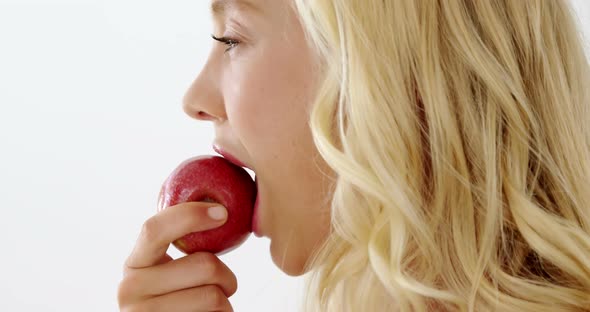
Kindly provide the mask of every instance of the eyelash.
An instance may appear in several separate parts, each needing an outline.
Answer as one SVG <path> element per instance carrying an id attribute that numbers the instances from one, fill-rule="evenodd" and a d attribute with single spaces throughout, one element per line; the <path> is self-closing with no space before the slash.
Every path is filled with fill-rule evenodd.
<path id="1" fill-rule="evenodd" d="M 213 35 L 210 36 L 215 40 L 223 43 L 228 46 L 225 50 L 225 52 L 227 52 L 238 45 L 240 42 L 237 40 L 227 37 L 217 37 Z"/>

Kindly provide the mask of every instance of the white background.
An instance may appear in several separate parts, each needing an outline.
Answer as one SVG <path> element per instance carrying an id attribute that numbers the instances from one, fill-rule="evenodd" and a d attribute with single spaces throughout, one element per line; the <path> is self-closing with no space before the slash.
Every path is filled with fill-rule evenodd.
<path id="1" fill-rule="evenodd" d="M 173 168 L 187 157 L 214 153 L 210 146 L 213 139 L 212 125 L 188 118 L 181 109 L 181 98 L 205 61 L 211 44 L 211 25 L 207 0 L 148 1 L 84 0 L 0 0 L 0 311 L 51 311 L 68 312 L 117 311 L 116 292 L 123 262 L 132 248 L 143 221 L 155 213 L 157 195 L 161 184 Z M 296 311 L 300 302 L 302 279 L 287 277 L 273 265 L 268 250 L 268 240 L 252 236 L 242 247 L 221 257 L 238 276 L 239 291 L 230 299 L 236 311 Z M 575 0 L 575 5 L 588 37 L 590 32 L 590 2 Z M 173 257 L 181 255 L 171 247 Z"/>

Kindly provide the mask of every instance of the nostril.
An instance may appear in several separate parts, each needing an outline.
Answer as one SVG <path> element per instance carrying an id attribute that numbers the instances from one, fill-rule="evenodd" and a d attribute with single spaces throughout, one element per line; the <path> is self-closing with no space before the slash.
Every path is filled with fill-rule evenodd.
<path id="1" fill-rule="evenodd" d="M 205 121 L 214 121 L 219 119 L 219 118 L 204 111 L 198 111 L 196 116 L 196 120 L 197 119 Z"/>
<path id="2" fill-rule="evenodd" d="M 203 111 L 199 111 L 197 114 L 197 118 L 199 119 L 206 120 L 211 119 L 212 116 Z"/>

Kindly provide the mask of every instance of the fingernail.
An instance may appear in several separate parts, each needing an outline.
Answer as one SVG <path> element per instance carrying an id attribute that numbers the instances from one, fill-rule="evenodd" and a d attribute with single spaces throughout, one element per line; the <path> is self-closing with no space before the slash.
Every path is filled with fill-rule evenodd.
<path id="1" fill-rule="evenodd" d="M 227 216 L 227 211 L 225 207 L 221 206 L 213 206 L 208 209 L 208 214 L 210 217 L 211 218 L 215 220 L 224 220 Z"/>

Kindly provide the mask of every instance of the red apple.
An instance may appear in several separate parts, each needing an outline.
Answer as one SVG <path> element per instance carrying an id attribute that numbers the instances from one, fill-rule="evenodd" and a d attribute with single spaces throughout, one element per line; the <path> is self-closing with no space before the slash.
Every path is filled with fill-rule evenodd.
<path id="1" fill-rule="evenodd" d="M 226 253 L 236 248 L 246 240 L 252 231 L 252 217 L 256 196 L 256 185 L 246 170 L 230 162 L 224 158 L 217 156 L 204 155 L 191 158 L 180 164 L 170 175 L 162 186 L 158 201 L 158 211 L 185 202 L 217 202 L 228 209 L 228 217 L 226 223 L 218 228 L 200 232 L 194 232 L 186 235 L 173 242 L 174 246 L 184 253 L 189 254 L 200 251 L 205 251 L 217 254 Z"/>

